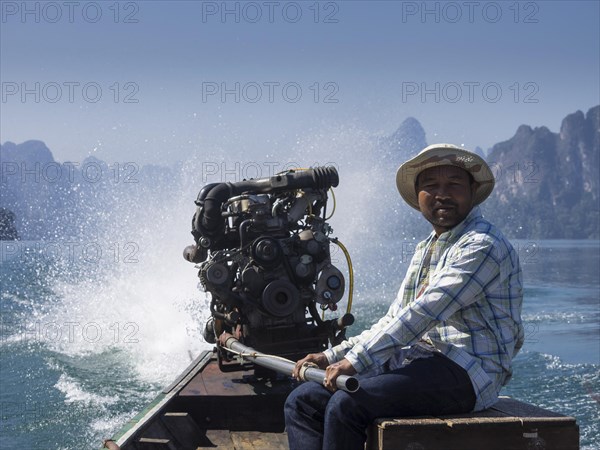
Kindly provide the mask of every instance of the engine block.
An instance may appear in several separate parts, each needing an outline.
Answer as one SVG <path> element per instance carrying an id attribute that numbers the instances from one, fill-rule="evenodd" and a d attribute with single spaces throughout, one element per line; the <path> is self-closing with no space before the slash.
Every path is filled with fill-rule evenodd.
<path id="1" fill-rule="evenodd" d="M 296 359 L 310 352 L 318 352 L 345 339 L 345 325 L 352 323 L 352 316 L 347 314 L 343 320 L 322 320 L 318 312 L 327 309 L 335 310 L 345 291 L 345 281 L 342 272 L 332 264 L 330 246 L 336 241 L 330 237 L 332 230 L 327 221 L 328 190 L 338 185 L 338 174 L 335 168 L 328 167 L 286 172 L 273 177 L 232 183 L 213 183 L 202 188 L 196 201 L 197 209 L 192 221 L 192 234 L 196 243 L 184 249 L 184 258 L 198 264 L 200 283 L 211 296 L 210 315 L 203 334 L 207 342 L 214 343 L 222 332 L 232 333 L 247 345 L 260 351 Z"/>

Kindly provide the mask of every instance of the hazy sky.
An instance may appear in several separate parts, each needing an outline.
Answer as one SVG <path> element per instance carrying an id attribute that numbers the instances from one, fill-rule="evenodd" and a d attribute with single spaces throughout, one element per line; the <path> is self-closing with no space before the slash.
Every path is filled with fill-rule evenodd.
<path id="1" fill-rule="evenodd" d="M 374 135 L 390 135 L 406 117 L 415 116 L 426 129 L 428 142 L 448 142 L 487 149 L 494 143 L 511 138 L 519 125 L 546 126 L 557 132 L 564 116 L 579 109 L 585 111 L 600 102 L 600 14 L 598 1 L 470 2 L 339 1 L 175 2 L 153 1 L 119 2 L 2 2 L 0 70 L 2 89 L 0 140 L 19 143 L 33 138 L 45 141 L 59 161 L 80 161 L 91 154 L 108 161 L 167 162 L 243 150 L 255 155 L 286 154 L 297 139 L 308 134 L 328 136 L 323 130 L 358 129 Z"/>

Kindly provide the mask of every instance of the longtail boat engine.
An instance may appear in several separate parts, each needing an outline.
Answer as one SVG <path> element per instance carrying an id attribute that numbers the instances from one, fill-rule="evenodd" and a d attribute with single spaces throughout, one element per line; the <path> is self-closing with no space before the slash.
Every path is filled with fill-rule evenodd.
<path id="1" fill-rule="evenodd" d="M 198 264 L 200 283 L 211 295 L 210 310 L 211 315 L 204 330 L 204 339 L 210 343 L 215 343 L 219 335 L 225 331 L 232 334 L 243 343 L 259 351 L 296 360 L 310 352 L 319 352 L 345 339 L 345 327 L 352 324 L 354 320 L 349 311 L 350 297 L 346 314 L 337 319 L 325 320 L 321 317 L 325 309 L 335 311 L 345 292 L 345 280 L 343 274 L 331 261 L 331 244 L 339 244 L 348 258 L 344 246 L 331 236 L 332 229 L 328 223 L 328 191 L 339 184 L 338 172 L 333 166 L 302 170 L 291 170 L 268 178 L 208 184 L 201 189 L 196 200 L 197 209 L 192 221 L 192 234 L 196 243 L 184 249 L 184 257 L 189 261 Z M 222 360 L 228 358 L 220 353 L 221 370 L 227 370 Z"/>

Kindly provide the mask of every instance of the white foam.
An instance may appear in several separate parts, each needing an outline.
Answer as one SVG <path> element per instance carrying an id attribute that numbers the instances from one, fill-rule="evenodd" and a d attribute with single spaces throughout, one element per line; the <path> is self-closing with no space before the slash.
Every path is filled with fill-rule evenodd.
<path id="1" fill-rule="evenodd" d="M 108 264 L 89 264 L 81 277 L 68 274 L 55 280 L 52 287 L 58 300 L 49 303 L 35 319 L 34 325 L 40 328 L 39 338 L 50 350 L 72 357 L 116 351 L 125 352 L 135 376 L 144 382 L 166 384 L 189 363 L 190 355 L 194 356 L 209 346 L 202 341 L 200 330 L 208 314 L 204 311 L 206 299 L 197 289 L 196 271 L 193 265 L 183 260 L 181 255 L 184 246 L 192 242 L 189 227 L 194 208 L 195 193 L 180 194 L 181 200 L 156 200 L 154 191 L 143 191 L 122 199 L 110 214 L 100 236 L 94 236 L 94 240 L 100 248 L 121 249 L 121 253 Z M 78 261 L 77 271 L 83 263 Z"/>
<path id="2" fill-rule="evenodd" d="M 526 313 L 522 315 L 522 319 L 527 322 L 550 322 L 573 323 L 583 323 L 588 322 L 589 318 L 579 312 L 572 312 L 550 311 L 551 312 Z"/>
<path id="3" fill-rule="evenodd" d="M 566 363 L 558 356 L 542 353 L 539 354 L 544 358 L 547 371 L 548 370 L 573 369 L 578 368 L 576 367 L 581 367 L 581 364 L 572 364 Z"/>
<path id="4" fill-rule="evenodd" d="M 74 379 L 63 373 L 55 385 L 56 388 L 65 395 L 65 403 L 69 404 L 78 403 L 90 406 L 102 406 L 102 407 L 116 404 L 119 400 L 118 396 L 104 396 L 87 391 Z"/>
<path id="5" fill-rule="evenodd" d="M 98 418 L 91 421 L 90 427 L 93 432 L 98 434 L 102 436 L 109 436 L 124 423 L 131 418 L 131 413 L 123 413 L 110 418 Z"/>

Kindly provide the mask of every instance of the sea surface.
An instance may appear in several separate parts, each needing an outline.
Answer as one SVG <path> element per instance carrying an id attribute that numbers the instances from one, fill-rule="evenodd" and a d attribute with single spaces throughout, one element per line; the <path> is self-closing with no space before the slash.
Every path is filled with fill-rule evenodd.
<path id="1" fill-rule="evenodd" d="M 181 258 L 181 249 L 190 242 L 176 242 L 150 237 L 146 239 L 111 241 L 1 242 L 0 350 L 0 449 L 95 449 L 141 409 L 201 351 L 210 347 L 199 337 L 207 315 L 207 298 L 197 289 L 196 269 Z M 525 286 L 523 317 L 526 328 L 526 344 L 514 361 L 514 376 L 502 393 L 576 418 L 580 426 L 582 450 L 600 449 L 600 241 L 514 241 L 523 266 Z M 356 283 L 353 311 L 357 319 L 350 332 L 354 335 L 384 314 L 394 297 L 408 263 L 406 242 L 387 244 L 354 244 L 349 250 L 354 256 Z M 340 258 L 336 263 L 341 269 L 345 262 Z"/>

